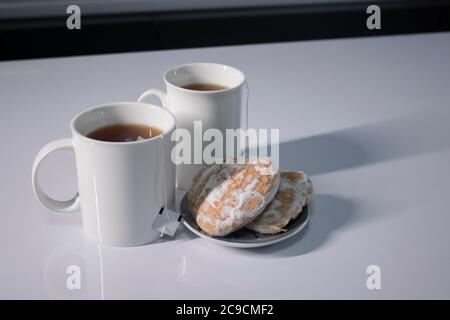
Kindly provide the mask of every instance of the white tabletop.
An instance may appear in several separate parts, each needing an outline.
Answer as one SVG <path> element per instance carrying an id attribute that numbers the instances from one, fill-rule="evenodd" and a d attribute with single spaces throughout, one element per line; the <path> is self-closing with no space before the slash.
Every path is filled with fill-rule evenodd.
<path id="1" fill-rule="evenodd" d="M 0 172 L 2 185 L 0 196 L 0 298 L 239 298 L 450 298 L 450 231 L 450 33 L 313 41 L 272 44 L 5 62 L 0 62 Z M 83 241 L 80 214 L 67 215 L 50 212 L 35 199 L 31 186 L 31 164 L 38 150 L 48 141 L 69 136 L 69 121 L 73 116 L 87 107 L 106 102 L 134 100 L 148 87 L 162 87 L 161 73 L 172 65 L 195 61 L 221 62 L 241 68 L 247 75 L 250 88 L 250 126 L 260 128 L 280 128 L 281 152 L 281 169 L 303 170 L 311 176 L 316 192 L 310 224 L 303 232 L 283 243 L 264 248 L 247 250 L 219 247 L 182 229 L 173 241 L 133 248 L 100 247 Z M 44 165 L 41 174 L 45 189 L 56 198 L 68 198 L 77 190 L 73 157 L 61 152 L 51 157 Z M 368 265 L 378 265 L 381 269 L 381 290 L 369 290 L 366 285 Z M 71 265 L 80 266 L 81 289 L 69 290 L 66 284 Z"/>

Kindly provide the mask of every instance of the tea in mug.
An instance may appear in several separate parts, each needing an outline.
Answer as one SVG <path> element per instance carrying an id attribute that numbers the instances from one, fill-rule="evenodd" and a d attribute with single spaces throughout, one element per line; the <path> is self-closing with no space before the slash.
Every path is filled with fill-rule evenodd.
<path id="1" fill-rule="evenodd" d="M 129 142 L 148 139 L 155 137 L 161 134 L 162 131 L 159 129 L 151 126 L 140 124 L 114 124 L 99 128 L 89 133 L 87 137 L 92 139 L 109 142 Z"/>

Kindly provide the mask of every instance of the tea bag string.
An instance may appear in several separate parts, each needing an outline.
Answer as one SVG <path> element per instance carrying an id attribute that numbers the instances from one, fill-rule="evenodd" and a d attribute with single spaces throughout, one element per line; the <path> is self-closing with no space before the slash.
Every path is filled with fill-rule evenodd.
<path id="1" fill-rule="evenodd" d="M 245 81 L 245 85 L 247 93 L 246 99 L 245 110 L 245 129 L 247 132 L 248 128 L 248 123 L 249 105 L 249 99 L 250 93 L 248 83 L 246 79 Z"/>
<path id="2" fill-rule="evenodd" d="M 165 206 L 163 211 L 167 212 L 168 208 L 167 195 L 167 184 L 166 179 L 165 160 L 165 152 L 164 141 L 163 139 L 164 135 L 162 134 L 160 135 L 161 139 L 161 145 L 162 153 L 161 151 L 162 165 L 163 180 L 164 192 L 163 190 L 164 196 L 164 204 Z M 161 237 L 163 234 L 164 233 L 161 233 Z"/>
<path id="3" fill-rule="evenodd" d="M 249 105 L 249 100 L 250 92 L 247 80 L 244 81 L 244 82 L 246 90 L 246 102 L 244 108 L 245 108 L 244 113 L 245 118 L 244 121 L 244 125 L 245 133 L 247 133 L 248 127 L 248 123 Z M 245 155 L 248 147 L 246 142 L 245 140 L 243 150 L 241 150 L 241 156 Z"/>

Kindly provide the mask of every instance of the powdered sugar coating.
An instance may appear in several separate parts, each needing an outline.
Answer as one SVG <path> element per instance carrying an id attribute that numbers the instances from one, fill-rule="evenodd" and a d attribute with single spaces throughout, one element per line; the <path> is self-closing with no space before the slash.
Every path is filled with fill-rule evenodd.
<path id="1" fill-rule="evenodd" d="M 188 195 L 188 205 L 201 229 L 211 235 L 218 236 L 224 236 L 243 227 L 257 217 L 274 197 L 278 189 L 280 178 L 278 171 L 268 161 L 261 161 L 254 164 L 215 164 L 208 167 L 202 167 L 194 180 L 193 186 Z"/>
<path id="2" fill-rule="evenodd" d="M 288 224 L 290 220 L 297 218 L 301 212 L 303 207 L 310 203 L 312 201 L 313 193 L 312 185 L 307 176 L 302 172 L 282 172 L 281 175 L 280 187 L 272 202 L 267 207 L 258 217 L 245 227 L 249 229 L 264 234 L 275 234 L 284 231 L 284 227 Z"/>

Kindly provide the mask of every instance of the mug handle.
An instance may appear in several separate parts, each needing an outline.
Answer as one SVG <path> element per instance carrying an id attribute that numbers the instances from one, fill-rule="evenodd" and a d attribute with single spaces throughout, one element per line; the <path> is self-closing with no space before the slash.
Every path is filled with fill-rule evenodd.
<path id="1" fill-rule="evenodd" d="M 148 96 L 155 96 L 159 98 L 161 102 L 163 107 L 167 109 L 168 105 L 167 98 L 167 94 L 163 91 L 162 90 L 153 88 L 146 91 L 139 97 L 137 101 L 139 102 L 143 102 Z"/>
<path id="2" fill-rule="evenodd" d="M 64 201 L 56 200 L 48 196 L 41 188 L 39 184 L 37 175 L 41 164 L 44 159 L 50 154 L 58 150 L 62 150 L 73 151 L 72 139 L 61 139 L 49 143 L 42 148 L 38 153 L 34 161 L 32 171 L 32 184 L 34 192 L 39 201 L 45 206 L 50 209 L 55 211 L 68 213 L 69 212 L 73 212 L 79 210 L 80 206 L 79 194 L 78 191 L 72 199 Z"/>

